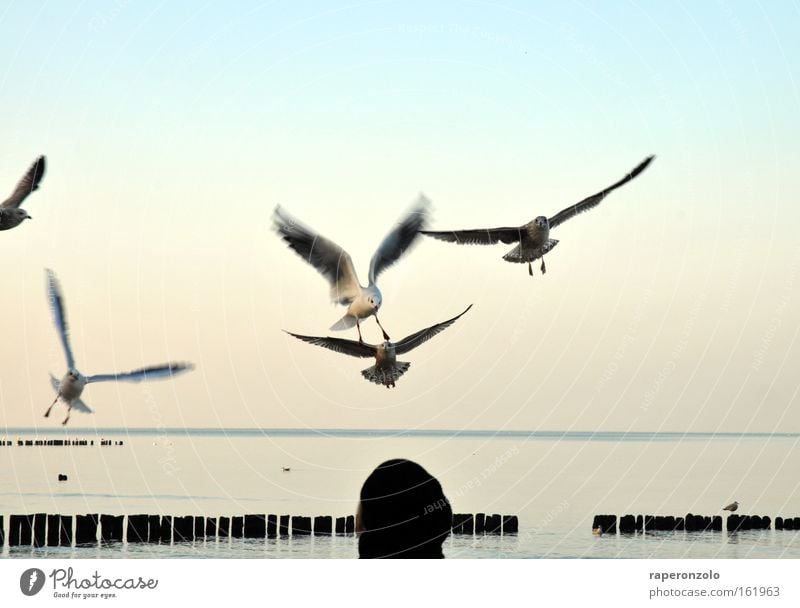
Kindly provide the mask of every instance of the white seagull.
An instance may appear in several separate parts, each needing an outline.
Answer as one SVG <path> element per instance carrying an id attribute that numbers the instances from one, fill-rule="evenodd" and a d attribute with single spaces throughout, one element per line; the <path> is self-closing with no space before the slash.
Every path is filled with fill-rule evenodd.
<path id="1" fill-rule="evenodd" d="M 738 509 L 739 503 L 735 501 L 725 506 L 722 510 L 731 511 L 729 512 L 734 512 Z"/>
<path id="2" fill-rule="evenodd" d="M 386 341 L 378 345 L 373 345 L 344 339 L 328 337 L 316 337 L 300 335 L 289 332 L 286 333 L 303 341 L 337 352 L 359 358 L 375 358 L 375 365 L 361 371 L 362 376 L 369 381 L 388 388 L 394 387 L 396 382 L 410 367 L 410 362 L 397 361 L 396 357 L 410 351 L 424 343 L 451 325 L 472 308 L 471 304 L 460 314 L 453 318 L 426 328 L 408 336 L 396 343 Z"/>
<path id="3" fill-rule="evenodd" d="M 550 238 L 550 229 L 596 206 L 611 192 L 638 176 L 652 161 L 655 157 L 649 156 L 622 179 L 609 187 L 563 210 L 549 219 L 545 216 L 538 216 L 533 221 L 518 227 L 509 227 L 448 231 L 421 231 L 426 235 L 440 240 L 462 244 L 492 245 L 499 242 L 519 244 L 502 258 L 513 263 L 528 263 L 529 274 L 533 276 L 531 262 L 542 257 L 541 271 L 543 275 L 546 271 L 544 255 L 554 248 L 559 241 Z"/>
<path id="4" fill-rule="evenodd" d="M 274 213 L 275 228 L 281 237 L 293 250 L 321 273 L 330 283 L 330 297 L 333 302 L 348 306 L 345 315 L 329 329 L 336 331 L 346 330 L 354 326 L 358 329 L 359 342 L 363 342 L 360 329 L 360 320 L 374 316 L 385 340 L 390 339 L 377 317 L 377 313 L 382 304 L 382 295 L 376 284 L 378 275 L 392 265 L 408 250 L 427 223 L 430 203 L 423 195 L 399 223 L 383 240 L 371 259 L 368 277 L 368 287 L 363 287 L 359 281 L 349 254 L 338 245 L 305 226 L 278 206 Z"/>
<path id="5" fill-rule="evenodd" d="M 19 182 L 9 198 L 6 199 L 0 206 L 0 230 L 7 230 L 15 227 L 22 223 L 25 219 L 32 219 L 25 209 L 19 208 L 23 202 L 33 191 L 37 190 L 44 174 L 45 168 L 45 156 L 39 156 Z"/>
<path id="6" fill-rule="evenodd" d="M 79 398 L 88 383 L 111 381 L 123 381 L 134 382 L 171 377 L 194 368 L 192 363 L 171 363 L 151 366 L 124 373 L 85 376 L 76 369 L 74 357 L 70 345 L 63 296 L 58 282 L 54 273 L 47 268 L 47 288 L 50 305 L 66 356 L 68 370 L 60 382 L 50 373 L 51 383 L 57 394 L 56 398 L 44 415 L 48 417 L 54 405 L 61 399 L 68 406 L 67 415 L 62 424 L 66 425 L 70 417 L 70 413 L 73 408 L 84 413 L 92 413 L 92 410 Z"/>

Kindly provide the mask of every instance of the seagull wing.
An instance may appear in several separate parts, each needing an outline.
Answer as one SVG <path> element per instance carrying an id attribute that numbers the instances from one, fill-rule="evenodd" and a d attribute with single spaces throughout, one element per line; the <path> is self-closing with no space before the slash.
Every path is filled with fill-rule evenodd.
<path id="1" fill-rule="evenodd" d="M 40 183 L 43 177 L 45 169 L 45 157 L 40 155 L 31 166 L 27 172 L 19 182 L 10 197 L 3 202 L 0 207 L 5 208 L 18 208 L 30 193 L 38 189 Z"/>
<path id="2" fill-rule="evenodd" d="M 145 380 L 152 380 L 172 377 L 194 369 L 194 365 L 190 363 L 167 363 L 169 364 L 156 365 L 143 368 L 128 372 L 116 374 L 105 374 L 93 375 L 86 378 L 86 383 L 92 383 L 110 381 L 115 381 L 138 382 Z"/>
<path id="3" fill-rule="evenodd" d="M 398 356 L 408 352 L 419 346 L 450 326 L 472 308 L 472 303 L 460 314 L 446 321 L 439 323 L 417 332 L 404 338 L 395 344 L 395 351 Z"/>
<path id="4" fill-rule="evenodd" d="M 417 238 L 419 233 L 425 226 L 429 217 L 430 203 L 424 196 L 420 196 L 419 200 L 391 232 L 384 238 L 371 260 L 369 272 L 369 284 L 374 284 L 379 274 L 397 261 L 410 247 Z"/>
<path id="5" fill-rule="evenodd" d="M 55 324 L 60 336 L 63 348 L 66 356 L 68 369 L 75 369 L 75 363 L 73 354 L 70 347 L 68 329 L 63 297 L 57 278 L 52 270 L 46 269 L 47 281 L 47 287 L 48 297 Z"/>
<path id="6" fill-rule="evenodd" d="M 525 231 L 523 227 L 503 227 L 501 228 L 460 230 L 456 231 L 421 231 L 422 234 L 439 240 L 461 244 L 491 245 L 501 242 L 509 244 L 520 241 Z"/>
<path id="7" fill-rule="evenodd" d="M 274 212 L 274 222 L 275 228 L 281 237 L 294 251 L 315 268 L 330 282 L 330 296 L 332 300 L 341 304 L 352 302 L 361 292 L 361 288 L 349 254 L 335 243 L 323 237 L 301 223 L 279 207 Z"/>
<path id="8" fill-rule="evenodd" d="M 69 403 L 71 407 L 76 410 L 83 413 L 93 413 L 92 409 L 80 399 L 76 399 Z"/>
<path id="9" fill-rule="evenodd" d="M 551 229 L 583 212 L 587 211 L 598 205 L 609 193 L 625 184 L 638 176 L 641 172 L 645 170 L 655 157 L 651 155 L 636 167 L 632 171 L 619 181 L 600 192 L 586 198 L 578 203 L 563 210 L 548 220 Z"/>
<path id="10" fill-rule="evenodd" d="M 286 333 L 300 340 L 340 353 L 360 358 L 366 358 L 375 357 L 376 353 L 376 347 L 372 345 L 367 344 L 345 339 L 326 337 L 314 337 L 295 334 L 287 331 Z"/>

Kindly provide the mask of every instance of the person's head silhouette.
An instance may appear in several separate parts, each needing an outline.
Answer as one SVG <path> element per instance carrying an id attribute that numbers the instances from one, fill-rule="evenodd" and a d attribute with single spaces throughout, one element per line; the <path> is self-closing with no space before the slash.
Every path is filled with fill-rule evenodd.
<path id="1" fill-rule="evenodd" d="M 444 558 L 441 545 L 452 529 L 452 510 L 439 482 L 418 464 L 404 459 L 393 459 L 380 464 L 369 476 L 362 486 L 357 518 L 357 529 L 360 533 L 359 542 L 359 558 Z"/>

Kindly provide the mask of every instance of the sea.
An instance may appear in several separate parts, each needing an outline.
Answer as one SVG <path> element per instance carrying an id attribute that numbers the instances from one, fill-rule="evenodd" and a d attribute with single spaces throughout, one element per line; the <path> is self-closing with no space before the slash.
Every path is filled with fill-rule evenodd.
<path id="1" fill-rule="evenodd" d="M 264 514 L 340 517 L 355 514 L 360 487 L 375 466 L 393 457 L 414 460 L 439 479 L 456 513 L 515 515 L 519 518 L 519 533 L 504 535 L 451 535 L 443 546 L 447 559 L 553 558 L 800 558 L 800 531 L 756 530 L 740 532 L 651 532 L 631 535 L 593 534 L 592 524 L 595 514 L 721 515 L 724 504 L 738 500 L 741 514 L 800 517 L 800 433 L 673 433 L 339 429 L 95 429 L 69 427 L 62 429 L 0 428 L 0 495 L 0 511 L 7 531 L 10 514 L 149 514 L 210 517 Z M 116 543 L 87 547 L 2 547 L 3 558 L 285 558 L 356 559 L 358 542 L 354 536 L 259 539 L 197 539 L 193 542 L 164 544 Z M 57 439 L 88 443 L 58 447 L 24 444 Z"/>

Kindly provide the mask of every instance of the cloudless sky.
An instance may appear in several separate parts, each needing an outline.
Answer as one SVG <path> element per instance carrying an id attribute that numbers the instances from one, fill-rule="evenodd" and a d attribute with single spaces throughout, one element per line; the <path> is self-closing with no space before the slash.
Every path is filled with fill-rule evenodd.
<path id="1" fill-rule="evenodd" d="M 800 109 L 800 7 L 799 3 L 528 2 L 0 2 L 0 189 L 10 191 L 38 153 L 48 155 L 48 170 L 40 189 L 25 202 L 34 219 L 0 235 L 2 289 L 0 303 L 0 426 L 59 427 L 64 408 L 42 417 L 53 396 L 46 374 L 63 375 L 65 364 L 47 305 L 43 268 L 53 268 L 62 282 L 78 367 L 84 374 L 120 371 L 169 360 L 193 360 L 198 370 L 169 382 L 89 385 L 83 398 L 97 413 L 73 418 L 71 425 L 110 426 L 430 428 L 799 432 L 800 243 L 798 232 Z M 323 336 L 344 311 L 328 303 L 326 281 L 282 244 L 271 229 L 271 212 L 278 204 L 348 250 L 364 283 L 371 253 L 421 191 L 434 202 L 433 228 L 449 229 L 515 225 L 556 212 L 618 180 L 650 153 L 658 157 L 648 170 L 591 211 L 553 230 L 560 244 L 548 257 L 545 277 L 500 259 L 510 246 L 468 248 L 422 239 L 409 255 L 379 278 L 384 297 L 380 320 L 395 339 L 461 312 L 471 302 L 474 310 L 436 339 L 402 358 L 413 366 L 392 391 L 365 382 L 358 372 L 369 364 L 295 341 L 280 330 Z M 377 343 L 381 334 L 372 318 L 364 323 L 365 339 Z"/>

